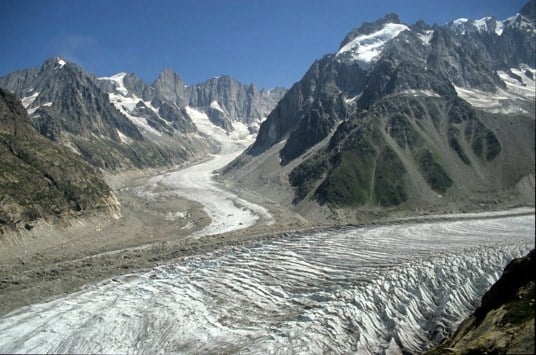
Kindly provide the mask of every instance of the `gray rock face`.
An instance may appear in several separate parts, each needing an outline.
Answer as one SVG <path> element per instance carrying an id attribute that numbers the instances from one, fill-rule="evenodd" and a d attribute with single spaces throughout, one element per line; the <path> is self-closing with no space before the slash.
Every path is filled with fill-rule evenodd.
<path id="1" fill-rule="evenodd" d="M 186 88 L 186 94 L 189 106 L 206 111 L 210 119 L 219 126 L 227 130 L 232 130 L 233 122 L 242 122 L 256 131 L 261 120 L 267 116 L 284 94 L 286 90 L 282 88 L 276 88 L 268 91 L 257 89 L 253 84 L 249 85 L 242 84 L 235 79 L 229 76 L 221 76 Z"/>
<path id="2" fill-rule="evenodd" d="M 354 97 L 363 90 L 364 81 L 366 74 L 357 63 L 348 63 L 335 60 L 331 54 L 314 63 L 300 82 L 296 83 L 282 99 L 268 117 L 266 122 L 261 127 L 254 145 L 249 149 L 249 153 L 253 155 L 260 154 L 273 145 L 291 135 L 281 153 L 283 164 L 302 154 L 309 148 L 324 138 L 340 119 L 344 118 L 353 111 L 352 105 L 345 105 L 346 93 L 350 97 Z"/>
<path id="3" fill-rule="evenodd" d="M 186 90 L 186 86 L 183 80 L 175 73 L 170 69 L 165 69 L 160 75 L 153 85 L 154 89 L 159 95 L 163 101 L 168 101 L 177 105 L 180 107 L 184 107 L 188 104 L 188 100 Z"/>
<path id="4" fill-rule="evenodd" d="M 278 148 L 281 173 L 287 175 L 290 184 L 294 189 L 294 204 L 298 206 L 311 199 L 333 207 L 413 206 L 437 206 L 446 201 L 455 204 L 462 199 L 466 201 L 490 198 L 495 191 L 512 188 L 524 177 L 534 174 L 534 75 L 536 71 L 536 34 L 532 0 L 520 13 L 504 21 L 489 17 L 481 20 L 456 20 L 442 27 L 427 25 L 421 21 L 412 26 L 401 24 L 398 16 L 391 14 L 373 23 L 367 23 L 347 34 L 336 55 L 327 55 L 313 64 L 301 80 L 291 88 L 261 126 L 257 140 L 240 159 L 230 166 L 226 173 L 240 175 L 240 169 L 255 170 L 250 165 L 282 141 L 282 148 Z"/>

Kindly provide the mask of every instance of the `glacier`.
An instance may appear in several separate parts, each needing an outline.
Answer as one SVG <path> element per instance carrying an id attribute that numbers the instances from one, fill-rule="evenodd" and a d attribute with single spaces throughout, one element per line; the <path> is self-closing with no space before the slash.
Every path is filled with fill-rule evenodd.
<path id="1" fill-rule="evenodd" d="M 270 354 L 303 353 L 375 353 L 418 352 L 438 342 L 478 305 L 481 296 L 499 276 L 505 266 L 511 259 L 525 254 L 534 247 L 535 216 L 495 216 L 487 214 L 475 219 L 454 221 L 412 222 L 379 226 L 335 228 L 317 232 L 281 234 L 270 239 L 237 246 L 231 246 L 203 255 L 185 257 L 146 271 L 125 275 L 87 286 L 75 293 L 15 310 L 0 319 L 0 353 L 25 353 L 265 353 Z"/>

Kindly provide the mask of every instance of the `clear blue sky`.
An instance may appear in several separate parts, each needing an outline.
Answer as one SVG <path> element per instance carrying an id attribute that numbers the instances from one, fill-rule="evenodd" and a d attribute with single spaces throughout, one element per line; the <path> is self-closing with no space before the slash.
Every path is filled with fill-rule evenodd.
<path id="1" fill-rule="evenodd" d="M 441 24 L 460 17 L 479 18 L 490 15 L 503 19 L 513 15 L 525 4 L 527 0 L 379 0 L 371 1 L 349 0 L 89 0 L 0 0 L 0 76 L 28 67 L 39 67 L 47 58 L 60 55 L 99 76 L 108 76 L 122 71 L 134 73 L 150 84 L 164 68 L 173 68 L 189 85 L 223 74 L 231 75 L 245 83 L 254 83 L 259 87 L 290 86 L 301 78 L 313 61 L 327 53 L 336 52 L 341 41 L 347 33 L 365 21 L 373 21 L 390 12 L 398 13 L 404 23 L 411 24 L 422 18 L 429 24 Z"/>

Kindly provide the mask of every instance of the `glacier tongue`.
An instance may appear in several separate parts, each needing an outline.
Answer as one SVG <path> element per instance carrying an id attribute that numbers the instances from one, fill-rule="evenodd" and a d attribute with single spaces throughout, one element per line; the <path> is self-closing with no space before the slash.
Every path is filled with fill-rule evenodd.
<path id="1" fill-rule="evenodd" d="M 150 353 L 155 352 L 206 353 L 318 353 L 333 352 L 382 353 L 399 351 L 418 352 L 438 341 L 477 305 L 481 296 L 498 277 L 509 260 L 523 255 L 534 247 L 534 216 L 519 216 L 460 221 L 403 224 L 361 228 L 347 228 L 301 235 L 291 235 L 249 245 L 229 247 L 207 255 L 187 257 L 143 273 L 128 275 L 88 286 L 76 293 L 45 303 L 21 308 L 0 319 L 0 352 Z"/>

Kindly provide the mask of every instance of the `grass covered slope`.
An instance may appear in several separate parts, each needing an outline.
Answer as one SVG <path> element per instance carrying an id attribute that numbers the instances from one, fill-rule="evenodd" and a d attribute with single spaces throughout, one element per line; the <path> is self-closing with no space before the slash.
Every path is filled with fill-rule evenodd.
<path id="1" fill-rule="evenodd" d="M 33 221 L 40 219 L 56 220 L 66 216 L 78 215 L 88 211 L 109 211 L 114 209 L 117 203 L 111 191 L 97 171 L 71 151 L 41 136 L 33 127 L 27 114 L 19 100 L 12 94 L 0 88 L 0 232 L 25 227 L 31 230 Z"/>
<path id="2" fill-rule="evenodd" d="M 489 194 L 505 189 L 512 189 L 523 177 L 534 173 L 534 121 L 528 117 L 484 114 L 457 97 L 432 97 L 395 94 L 378 101 L 366 112 L 356 115 L 340 124 L 326 146 L 309 156 L 289 173 L 289 182 L 296 190 L 295 205 L 308 198 L 333 207 L 394 207 L 418 201 L 425 206 L 445 199 L 454 201 L 472 196 L 476 199 L 480 191 Z"/>

